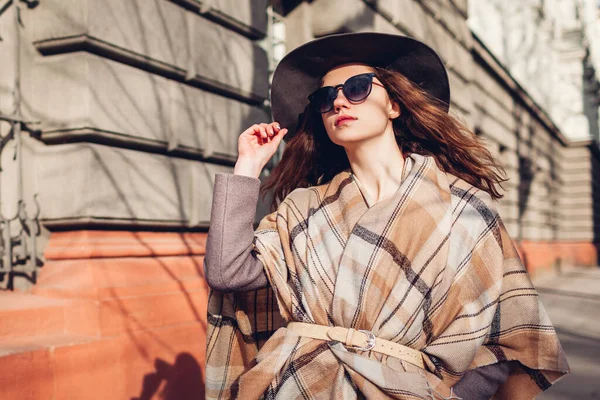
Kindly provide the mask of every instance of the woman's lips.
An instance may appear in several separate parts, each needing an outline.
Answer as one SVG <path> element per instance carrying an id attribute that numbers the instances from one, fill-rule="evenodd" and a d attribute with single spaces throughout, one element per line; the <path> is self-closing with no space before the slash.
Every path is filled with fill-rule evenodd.
<path id="1" fill-rule="evenodd" d="M 345 122 L 348 121 L 356 120 L 356 118 L 348 115 L 341 115 L 337 117 L 335 121 L 335 125 L 336 127 Z"/>

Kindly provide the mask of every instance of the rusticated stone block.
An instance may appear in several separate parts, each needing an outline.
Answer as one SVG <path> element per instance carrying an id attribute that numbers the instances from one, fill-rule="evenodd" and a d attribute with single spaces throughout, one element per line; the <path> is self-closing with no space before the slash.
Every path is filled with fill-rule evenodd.
<path id="1" fill-rule="evenodd" d="M 426 12 L 421 5 L 411 0 L 395 0 L 373 2 L 375 11 L 363 1 L 357 0 L 346 1 L 338 0 L 322 0 L 311 3 L 312 11 L 311 15 L 314 36 L 343 31 L 364 31 L 362 30 L 407 34 L 423 41 L 434 49 L 442 58 L 446 64 L 466 79 L 470 79 L 472 72 L 472 58 L 466 48 L 458 42 L 463 41 L 469 48 L 470 33 L 465 20 L 460 14 L 447 7 L 437 8 L 433 13 L 439 13 L 440 18 L 445 19 L 450 18 L 455 29 L 460 32 L 453 36 L 441 27 L 434 17 Z"/>
<path id="2" fill-rule="evenodd" d="M 594 238 L 594 232 L 586 229 L 574 228 L 568 227 L 570 228 L 565 228 L 561 227 L 561 229 L 557 233 L 557 239 L 567 241 L 588 241 L 593 242 Z"/>
<path id="3" fill-rule="evenodd" d="M 369 8 L 364 1 L 356 0 L 322 0 L 311 3 L 311 12 L 312 32 L 315 37 L 322 36 L 328 34 L 349 31 L 357 32 L 362 31 L 375 31 L 396 34 L 400 33 L 397 28 L 383 17 Z"/>
<path id="4" fill-rule="evenodd" d="M 466 19 L 464 15 L 452 5 L 450 1 L 426 0 L 419 2 L 408 0 L 378 0 L 376 3 L 378 7 L 387 12 L 400 22 L 410 27 L 420 33 L 419 30 L 428 30 L 430 24 L 442 22 L 452 33 L 459 40 L 468 45 L 472 39 L 470 31 L 466 23 Z"/>
<path id="5" fill-rule="evenodd" d="M 473 84 L 479 86 L 483 92 L 495 99 L 497 103 L 504 107 L 511 112 L 514 112 L 514 106 L 515 100 L 512 98 L 511 93 L 506 90 L 506 88 L 485 69 L 485 65 L 481 65 L 480 63 L 474 63 L 473 70 Z M 478 100 L 483 98 L 482 96 L 478 96 L 474 101 L 477 102 Z"/>
<path id="6" fill-rule="evenodd" d="M 498 206 L 498 211 L 501 217 L 505 221 L 509 220 L 513 221 L 518 219 L 518 209 L 517 205 L 511 202 L 504 201 L 504 197 L 500 202 Z"/>
<path id="7" fill-rule="evenodd" d="M 482 132 L 482 136 L 495 142 L 500 143 L 510 150 L 515 150 L 517 146 L 517 139 L 500 123 L 495 119 L 482 113 L 475 116 L 475 123 Z"/>
<path id="8" fill-rule="evenodd" d="M 201 1 L 201 3 L 207 3 L 214 12 L 222 13 L 235 20 L 245 25 L 262 32 L 266 32 L 267 28 L 267 16 L 265 11 L 269 2 L 268 0 L 248 0 L 244 1 L 234 0 L 211 0 L 207 1 Z"/>
<path id="9" fill-rule="evenodd" d="M 95 1 L 89 0 L 49 0 L 41 2 L 37 8 L 24 14 L 27 28 L 24 32 L 29 35 L 28 39 L 37 43 L 44 51 L 53 53 L 67 51 L 69 46 L 87 46 L 79 43 L 89 37 L 102 41 L 95 47 L 102 47 L 103 54 L 112 57 L 122 57 L 122 51 L 143 57 L 136 62 L 158 62 L 184 71 L 189 78 L 199 75 L 206 79 L 216 81 L 263 99 L 268 96 L 267 53 L 251 40 L 178 5 L 166 0 L 151 1 L 141 0 L 122 1 L 118 0 Z M 214 5 L 218 9 L 225 9 L 241 18 L 245 15 L 263 14 L 262 20 L 266 22 L 266 8 L 254 7 L 251 1 L 236 1 L 237 7 L 233 7 L 233 1 L 222 0 Z"/>
<path id="10" fill-rule="evenodd" d="M 24 183 L 25 199 L 29 207 L 29 213 L 33 212 L 32 193 L 38 193 L 41 210 L 40 218 L 48 225 L 85 223 L 164 224 L 187 227 L 207 226 L 210 218 L 212 188 L 215 172 L 231 172 L 230 167 L 158 155 L 88 143 L 47 146 L 24 136 Z M 7 190 L 3 203 L 5 215 L 14 215 L 17 192 L 9 189 L 15 187 L 14 176 L 2 174 L 2 187 Z M 8 169 L 16 169 L 6 164 L 13 161 L 3 157 L 3 166 Z"/>
<path id="11" fill-rule="evenodd" d="M 79 136 L 101 136 L 109 139 L 130 141 L 132 146 L 145 145 L 164 150 L 182 148 L 189 152 L 207 157 L 212 156 L 233 161 L 237 155 L 237 138 L 241 132 L 254 123 L 271 120 L 262 109 L 158 76 L 89 53 L 81 52 L 47 57 L 25 66 L 25 77 L 23 85 L 24 113 L 31 118 L 41 120 L 44 140 L 51 142 L 74 140 Z"/>

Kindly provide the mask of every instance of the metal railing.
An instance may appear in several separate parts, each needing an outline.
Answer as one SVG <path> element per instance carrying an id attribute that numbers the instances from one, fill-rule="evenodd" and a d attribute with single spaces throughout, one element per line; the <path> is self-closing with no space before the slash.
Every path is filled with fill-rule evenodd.
<path id="1" fill-rule="evenodd" d="M 14 142 L 14 148 L 13 159 L 16 163 L 16 211 L 13 216 L 5 217 L 3 212 L 2 201 L 3 190 L 0 186 L 0 289 L 14 289 L 13 281 L 15 276 L 22 276 L 34 284 L 36 280 L 37 267 L 43 263 L 38 255 L 38 238 L 43 231 L 39 221 L 40 209 L 36 194 L 33 198 L 35 205 L 35 212 L 32 218 L 28 215 L 27 206 L 24 196 L 23 181 L 23 150 L 22 134 L 27 131 L 31 134 L 35 132 L 31 127 L 38 122 L 26 121 L 22 118 L 21 109 L 21 53 L 21 29 L 23 25 L 21 18 L 21 2 L 25 3 L 28 8 L 33 8 L 40 3 L 36 0 L 24 0 L 16 1 L 10 0 L 0 8 L 0 16 L 6 12 L 12 4 L 15 30 L 14 35 L 15 52 L 14 56 L 15 68 L 15 75 L 13 93 L 13 110 L 11 115 L 0 114 L 0 128 L 2 128 L 2 124 L 8 123 L 10 127 L 7 134 L 3 136 L 0 129 L 0 162 L 9 143 Z M 4 171 L 0 167 L 0 175 Z"/>
<path id="2" fill-rule="evenodd" d="M 14 217 L 5 217 L 0 206 L 0 289 L 12 289 L 12 278 L 17 274 L 25 277 L 31 282 L 35 283 L 37 267 L 41 265 L 41 261 L 38 257 L 37 238 L 41 233 L 41 228 L 39 220 L 40 208 L 36 195 L 34 195 L 35 213 L 33 217 L 28 217 L 26 203 L 23 196 L 22 179 L 22 154 L 21 131 L 32 131 L 28 129 L 29 124 L 22 120 L 6 116 L 0 114 L 0 122 L 7 122 L 11 124 L 10 132 L 4 136 L 0 136 L 0 160 L 4 149 L 11 140 L 15 140 L 15 148 L 13 160 L 17 161 L 17 180 L 18 184 L 17 195 L 17 207 Z M 0 201 L 2 192 L 0 190 Z"/>

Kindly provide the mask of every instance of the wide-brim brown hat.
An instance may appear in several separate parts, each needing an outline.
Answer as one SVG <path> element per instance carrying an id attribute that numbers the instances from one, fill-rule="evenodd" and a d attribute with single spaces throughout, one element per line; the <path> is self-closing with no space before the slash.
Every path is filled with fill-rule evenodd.
<path id="1" fill-rule="evenodd" d="M 330 35 L 308 42 L 289 52 L 279 63 L 274 72 L 271 89 L 271 105 L 273 120 L 279 122 L 281 127 L 289 130 L 285 137 L 286 142 L 296 133 L 298 122 L 308 103 L 308 96 L 317 89 L 321 78 L 334 67 L 348 63 L 362 63 L 399 72 L 430 94 L 442 101 L 447 113 L 450 102 L 450 91 L 447 72 L 438 54 L 431 48 L 420 41 L 407 36 L 368 32 Z"/>

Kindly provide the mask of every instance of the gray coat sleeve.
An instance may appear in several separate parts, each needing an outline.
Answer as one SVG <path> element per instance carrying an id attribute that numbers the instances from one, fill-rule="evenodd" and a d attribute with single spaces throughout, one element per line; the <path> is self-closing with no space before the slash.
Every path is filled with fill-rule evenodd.
<path id="1" fill-rule="evenodd" d="M 506 380 L 510 372 L 511 365 L 517 361 L 510 361 L 508 362 L 502 362 L 473 369 L 467 372 L 453 388 L 455 394 L 465 400 L 488 400 L 497 392 L 499 388 Z"/>
<path id="2" fill-rule="evenodd" d="M 206 245 L 206 252 L 204 262 L 205 279 L 210 287 L 223 292 L 242 291 L 249 291 L 268 286 L 268 281 L 262 264 L 255 254 L 253 246 L 254 234 L 253 223 L 259 196 L 260 180 L 256 178 L 226 173 L 217 173 L 215 177 L 210 224 Z"/>

